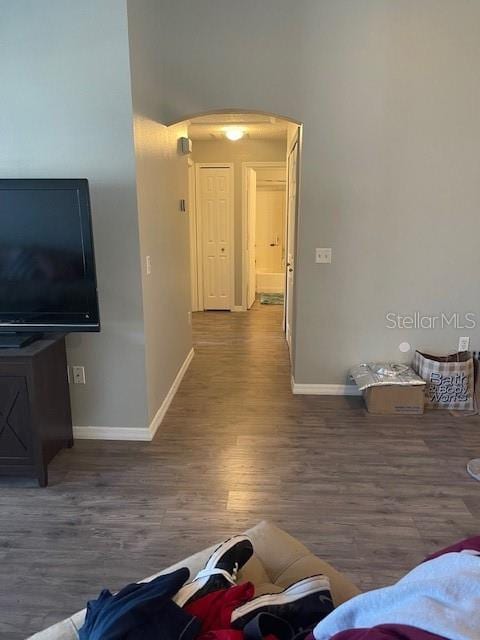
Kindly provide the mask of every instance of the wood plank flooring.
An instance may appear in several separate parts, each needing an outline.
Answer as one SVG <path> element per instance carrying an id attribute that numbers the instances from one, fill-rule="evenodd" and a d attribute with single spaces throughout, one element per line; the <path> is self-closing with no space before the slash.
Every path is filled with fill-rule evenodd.
<path id="1" fill-rule="evenodd" d="M 0 639 L 18 640 L 81 609 L 104 585 L 114 589 L 149 574 L 217 540 L 248 527 L 263 518 L 271 518 L 347 574 L 364 590 L 394 581 L 430 551 L 468 535 L 480 534 L 480 485 L 465 473 L 466 460 L 480 455 L 480 420 L 476 418 L 457 419 L 446 413 L 430 412 L 423 417 L 376 417 L 366 414 L 360 398 L 291 396 L 288 356 L 281 330 L 282 307 L 256 304 L 250 313 L 194 313 L 195 358 L 153 443 L 78 441 L 73 449 L 62 452 L 50 466 L 50 487 L 39 490 L 30 480 L 0 480 Z"/>

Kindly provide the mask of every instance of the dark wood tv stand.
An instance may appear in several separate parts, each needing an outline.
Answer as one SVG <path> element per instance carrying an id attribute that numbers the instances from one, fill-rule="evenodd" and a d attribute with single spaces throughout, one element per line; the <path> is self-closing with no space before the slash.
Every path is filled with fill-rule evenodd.
<path id="1" fill-rule="evenodd" d="M 13 348 L 0 349 L 0 475 L 25 475 L 36 477 L 40 486 L 45 487 L 48 482 L 47 465 L 62 448 L 73 446 L 72 423 L 67 374 L 67 367 L 64 335 L 52 335 L 19 349 Z"/>

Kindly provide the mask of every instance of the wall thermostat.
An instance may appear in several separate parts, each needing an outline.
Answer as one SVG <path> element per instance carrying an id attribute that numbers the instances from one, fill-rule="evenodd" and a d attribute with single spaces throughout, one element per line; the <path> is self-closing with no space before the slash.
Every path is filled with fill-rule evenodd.
<path id="1" fill-rule="evenodd" d="M 190 138 L 186 137 L 180 137 L 179 140 L 179 148 L 180 152 L 184 155 L 187 155 L 192 153 L 192 141 Z"/>

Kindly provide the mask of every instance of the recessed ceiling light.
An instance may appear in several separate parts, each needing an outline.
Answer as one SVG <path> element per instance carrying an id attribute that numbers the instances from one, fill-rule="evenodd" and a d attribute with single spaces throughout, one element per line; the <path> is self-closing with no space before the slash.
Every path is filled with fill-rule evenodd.
<path id="1" fill-rule="evenodd" d="M 228 139 L 232 141 L 236 141 L 240 139 L 244 136 L 244 131 L 242 128 L 238 127 L 229 127 L 225 130 L 225 134 Z"/>

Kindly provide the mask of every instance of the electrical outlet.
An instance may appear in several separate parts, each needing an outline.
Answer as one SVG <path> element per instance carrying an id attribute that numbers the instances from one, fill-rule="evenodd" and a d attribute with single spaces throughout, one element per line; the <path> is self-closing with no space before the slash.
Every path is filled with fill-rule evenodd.
<path id="1" fill-rule="evenodd" d="M 464 352 L 469 350 L 469 337 L 460 337 L 458 343 L 458 351 L 460 352 Z"/>
<path id="2" fill-rule="evenodd" d="M 146 258 L 146 274 L 149 275 L 150 275 L 152 270 L 151 263 L 151 259 L 150 255 L 147 255 Z"/>
<path id="3" fill-rule="evenodd" d="M 315 248 L 315 262 L 317 263 L 330 264 L 332 261 L 332 248 Z"/>
<path id="4" fill-rule="evenodd" d="M 72 367 L 73 379 L 73 383 L 76 384 L 84 384 L 86 383 L 85 372 L 85 367 L 83 366 L 74 366 Z"/>

